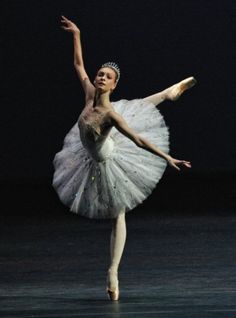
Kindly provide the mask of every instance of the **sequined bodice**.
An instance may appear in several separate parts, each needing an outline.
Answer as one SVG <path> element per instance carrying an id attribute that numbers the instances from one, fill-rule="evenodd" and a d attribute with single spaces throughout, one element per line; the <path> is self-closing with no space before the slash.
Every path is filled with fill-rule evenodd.
<path id="1" fill-rule="evenodd" d="M 93 158 L 97 161 L 102 161 L 109 157 L 110 153 L 112 152 L 113 146 L 113 140 L 109 136 L 112 127 L 106 127 L 105 117 L 105 113 L 99 113 L 93 110 L 92 105 L 87 105 L 84 109 L 79 117 L 78 122 L 80 133 L 81 141 L 83 145 L 88 151 Z"/>

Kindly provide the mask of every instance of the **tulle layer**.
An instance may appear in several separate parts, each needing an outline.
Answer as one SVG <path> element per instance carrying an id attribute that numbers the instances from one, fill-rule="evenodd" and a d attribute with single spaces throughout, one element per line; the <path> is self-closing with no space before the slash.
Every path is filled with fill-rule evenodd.
<path id="1" fill-rule="evenodd" d="M 141 148 L 137 147 L 133 142 L 119 132 L 113 127 L 108 137 L 113 140 L 113 148 L 111 153 L 103 161 L 99 162 L 93 159 L 84 147 L 81 142 L 79 129 L 76 123 L 69 132 L 64 140 L 63 149 L 57 153 L 54 159 L 54 163 L 55 171 L 53 179 L 53 185 L 61 200 L 65 205 L 69 206 L 71 211 L 89 218 L 115 218 L 123 211 L 127 212 L 135 207 L 142 202 L 149 196 L 164 173 L 166 166 L 166 162 L 163 158 L 154 155 Z M 158 147 L 167 154 L 169 151 L 169 136 L 168 129 L 161 114 L 154 105 L 141 99 L 130 100 L 122 100 L 112 103 L 116 112 L 120 113 L 132 129 Z"/>

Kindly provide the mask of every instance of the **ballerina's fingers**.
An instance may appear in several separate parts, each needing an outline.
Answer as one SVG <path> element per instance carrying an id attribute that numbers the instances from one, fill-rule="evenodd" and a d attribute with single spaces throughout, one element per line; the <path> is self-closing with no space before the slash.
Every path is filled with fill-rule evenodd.
<path id="1" fill-rule="evenodd" d="M 178 167 L 179 165 L 189 168 L 191 168 L 191 163 L 189 161 L 181 160 L 173 159 L 175 160 L 171 162 L 171 165 L 176 169 L 179 171 L 180 171 L 180 168 Z"/>
<path id="2" fill-rule="evenodd" d="M 61 20 L 62 24 L 63 23 L 65 24 L 61 26 L 61 28 L 67 31 L 71 31 L 72 30 L 72 26 L 70 22 Z"/>
<path id="3" fill-rule="evenodd" d="M 67 31 L 71 30 L 70 29 L 69 27 L 61 26 L 61 28 Z"/>
<path id="4" fill-rule="evenodd" d="M 184 164 L 186 167 L 191 168 L 191 163 L 189 162 L 185 162 Z"/>
<path id="5" fill-rule="evenodd" d="M 61 23 L 62 23 L 69 25 L 73 23 L 68 19 L 63 16 L 62 15 Z"/>
<path id="6" fill-rule="evenodd" d="M 62 23 L 67 26 L 71 25 L 71 22 L 66 21 L 62 20 L 61 19 L 61 23 Z"/>
<path id="7" fill-rule="evenodd" d="M 174 168 L 179 171 L 180 171 L 180 168 L 176 165 L 180 162 L 169 161 L 169 164 Z"/>
<path id="8" fill-rule="evenodd" d="M 188 168 L 191 168 L 191 163 L 187 161 L 181 161 L 178 163 Z"/>
<path id="9" fill-rule="evenodd" d="M 64 21 L 71 22 L 70 20 L 65 17 L 66 16 L 61 15 L 61 16 Z"/>
<path id="10" fill-rule="evenodd" d="M 180 169 L 177 165 L 173 164 L 173 166 L 176 170 L 180 171 Z"/>

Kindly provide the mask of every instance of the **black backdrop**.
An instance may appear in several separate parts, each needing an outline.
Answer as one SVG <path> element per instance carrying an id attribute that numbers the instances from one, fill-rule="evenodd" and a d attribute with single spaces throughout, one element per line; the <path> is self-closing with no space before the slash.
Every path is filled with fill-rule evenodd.
<path id="1" fill-rule="evenodd" d="M 187 92 L 175 103 L 165 102 L 159 108 L 170 129 L 171 154 L 180 159 L 191 160 L 193 169 L 186 174 L 200 175 L 229 176 L 235 175 L 235 85 L 234 81 L 235 51 L 235 24 L 236 8 L 235 1 L 224 0 L 206 1 L 185 0 L 112 1 L 79 0 L 75 1 L 29 1 L 4 0 L 1 4 L 4 55 L 2 61 L 3 70 L 1 114 L 1 182 L 3 186 L 7 183 L 35 182 L 44 180 L 50 184 L 53 172 L 52 160 L 56 152 L 61 149 L 63 138 L 77 119 L 84 103 L 84 96 L 73 67 L 73 53 L 72 36 L 60 28 L 60 15 L 62 14 L 74 21 L 81 28 L 85 66 L 92 79 L 98 66 L 105 61 L 112 60 L 117 62 L 121 69 L 121 79 L 112 99 L 143 97 L 163 89 L 186 77 L 194 75 L 198 82 L 194 88 Z M 168 166 L 166 174 L 176 175 L 176 171 L 172 170 Z"/>

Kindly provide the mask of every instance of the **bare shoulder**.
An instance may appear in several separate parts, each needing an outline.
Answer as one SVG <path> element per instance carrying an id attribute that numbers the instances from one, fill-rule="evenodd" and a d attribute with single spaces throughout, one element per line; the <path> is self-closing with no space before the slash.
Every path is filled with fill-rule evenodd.
<path id="1" fill-rule="evenodd" d="M 114 110 L 109 110 L 107 114 L 107 120 L 110 124 L 111 125 L 116 127 L 117 128 L 123 126 L 127 125 L 126 124 L 126 123 L 123 117 L 118 113 Z"/>
<path id="2" fill-rule="evenodd" d="M 115 122 L 121 119 L 122 119 L 121 115 L 117 113 L 114 109 L 112 109 L 108 111 L 107 114 L 107 118 L 111 120 L 111 122 Z"/>
<path id="3" fill-rule="evenodd" d="M 116 111 L 113 107 L 113 106 L 109 109 L 108 113 L 110 117 L 111 116 L 113 118 L 122 118 L 122 116 L 117 112 Z"/>

